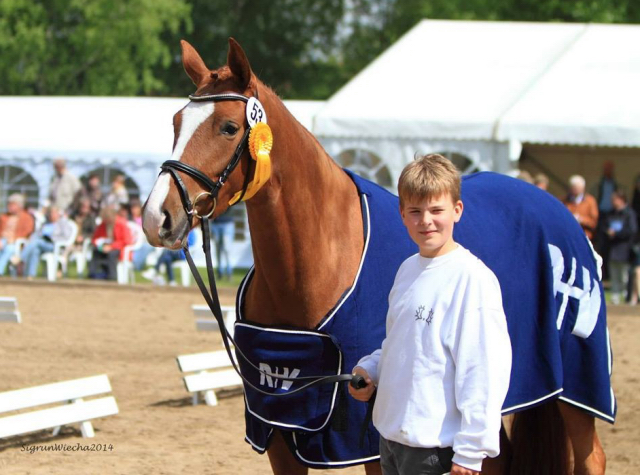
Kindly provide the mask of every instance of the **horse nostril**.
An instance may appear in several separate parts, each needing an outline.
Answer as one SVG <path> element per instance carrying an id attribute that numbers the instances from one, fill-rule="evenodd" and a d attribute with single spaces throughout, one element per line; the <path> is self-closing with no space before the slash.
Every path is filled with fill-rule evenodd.
<path id="1" fill-rule="evenodd" d="M 172 223 L 171 217 L 168 211 L 164 210 L 163 212 L 164 218 L 162 225 L 162 228 L 167 231 L 171 231 L 171 227 Z"/>

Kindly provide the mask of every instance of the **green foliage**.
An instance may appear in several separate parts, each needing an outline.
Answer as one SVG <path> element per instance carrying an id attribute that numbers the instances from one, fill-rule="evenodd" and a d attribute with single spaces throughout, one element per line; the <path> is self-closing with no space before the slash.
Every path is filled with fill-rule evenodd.
<path id="1" fill-rule="evenodd" d="M 0 0 L 0 94 L 120 95 L 151 94 L 166 90 L 165 85 L 154 76 L 154 67 L 168 66 L 171 61 L 170 51 L 161 34 L 175 32 L 188 21 L 189 5 L 183 0 Z"/>
<path id="2" fill-rule="evenodd" d="M 233 2 L 226 0 L 191 0 L 192 10 L 191 21 L 193 25 L 192 33 L 186 35 L 181 32 L 173 37 L 171 47 L 176 59 L 169 69 L 158 72 L 177 94 L 185 95 L 193 90 L 193 86 L 183 70 L 180 58 L 179 39 L 184 38 L 196 48 L 209 68 L 213 69 L 226 64 L 228 37 L 237 39 L 247 54 L 254 72 L 281 95 L 287 98 L 302 98 L 327 97 L 340 84 L 330 80 L 335 68 L 329 57 L 337 42 L 336 35 L 339 23 L 344 14 L 344 0 L 272 0 L 268 1 L 240 0 Z"/>
<path id="3" fill-rule="evenodd" d="M 184 96 L 193 91 L 193 86 L 182 69 L 179 40 L 185 38 L 194 45 L 211 69 L 225 64 L 228 36 L 234 36 L 245 49 L 255 73 L 285 98 L 325 99 L 423 18 L 442 19 L 630 23 L 640 23 L 640 0 L 269 0 L 0 0 L 0 94 L 174 95 Z"/>

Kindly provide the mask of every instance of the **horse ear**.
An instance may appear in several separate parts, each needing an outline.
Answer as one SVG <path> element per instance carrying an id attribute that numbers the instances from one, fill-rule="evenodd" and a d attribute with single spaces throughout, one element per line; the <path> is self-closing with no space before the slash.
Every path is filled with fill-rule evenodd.
<path id="1" fill-rule="evenodd" d="M 231 71 L 238 79 L 240 83 L 241 89 L 246 89 L 251 79 L 251 68 L 249 62 L 245 53 L 238 42 L 234 38 L 230 37 L 229 40 L 229 47 L 227 60 L 227 64 Z"/>
<path id="2" fill-rule="evenodd" d="M 181 40 L 183 66 L 186 72 L 197 87 L 204 79 L 210 76 L 210 72 L 209 70 L 200 56 L 193 46 L 184 40 Z"/>

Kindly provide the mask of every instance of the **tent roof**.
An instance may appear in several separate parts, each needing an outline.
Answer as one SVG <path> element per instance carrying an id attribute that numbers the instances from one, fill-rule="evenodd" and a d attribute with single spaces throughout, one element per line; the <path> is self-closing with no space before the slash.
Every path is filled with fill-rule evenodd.
<path id="1" fill-rule="evenodd" d="M 638 91 L 640 63 L 640 26 L 543 23 L 423 20 L 333 96 L 315 118 L 314 133 L 324 137 L 368 137 L 491 140 L 622 145 L 640 145 L 640 137 L 632 131 L 640 129 L 640 95 Z M 630 109 L 630 100 L 637 106 Z"/>
<path id="2" fill-rule="evenodd" d="M 114 161 L 147 162 L 159 163 L 164 160 L 170 158 L 173 140 L 172 116 L 187 104 L 187 98 L 89 97 L 5 97 L 0 97 L 0 157 L 7 158 L 15 157 L 41 159 L 60 156 L 72 160 L 95 160 L 106 164 Z M 324 103 L 319 101 L 284 101 L 288 108 L 304 126 L 310 129 L 313 115 Z"/>
<path id="3" fill-rule="evenodd" d="M 553 64 L 542 78 L 501 118 L 496 137 L 501 140 L 516 139 L 521 142 L 574 144 L 579 145 L 619 146 L 640 147 L 640 26 L 620 25 L 585 25 L 580 35 L 560 60 Z"/>

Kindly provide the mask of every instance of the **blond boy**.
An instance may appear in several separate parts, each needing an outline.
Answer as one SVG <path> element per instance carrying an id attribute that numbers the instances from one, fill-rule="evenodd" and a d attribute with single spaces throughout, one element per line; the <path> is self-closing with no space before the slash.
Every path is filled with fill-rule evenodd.
<path id="1" fill-rule="evenodd" d="M 381 435 L 380 448 L 382 469 L 385 475 L 443 474 L 462 475 L 480 474 L 483 458 L 498 456 L 502 405 L 508 389 L 511 364 L 511 349 L 498 279 L 480 260 L 453 240 L 453 227 L 462 218 L 463 204 L 460 198 L 460 177 L 453 164 L 439 154 L 417 158 L 403 170 L 398 185 L 402 220 L 420 252 L 405 260 L 398 270 L 389 298 L 385 338 L 380 349 L 360 360 L 352 372 L 363 375 L 368 386 L 358 390 L 349 387 L 350 395 L 361 401 L 368 401 L 377 386 L 377 396 L 372 421 Z"/>

